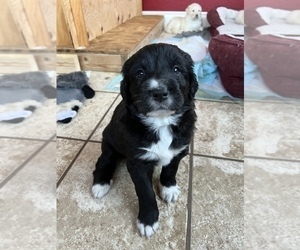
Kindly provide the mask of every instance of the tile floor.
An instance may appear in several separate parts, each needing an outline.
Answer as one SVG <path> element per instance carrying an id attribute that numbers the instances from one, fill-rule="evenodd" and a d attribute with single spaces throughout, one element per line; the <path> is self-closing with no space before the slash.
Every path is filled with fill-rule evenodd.
<path id="1" fill-rule="evenodd" d="M 299 187 L 300 173 L 300 159 L 299 155 L 300 147 L 300 132 L 299 128 L 300 120 L 299 115 L 300 109 L 300 105 L 299 101 L 286 101 L 275 102 L 245 102 L 244 109 L 245 158 L 244 167 L 244 233 L 245 240 L 244 245 L 245 249 L 298 249 L 300 242 L 300 220 L 299 215 L 300 207 L 299 203 L 300 197 Z"/>
<path id="2" fill-rule="evenodd" d="M 146 240 L 141 237 L 136 227 L 136 218 L 138 206 L 134 188 L 123 162 L 114 176 L 114 183 L 108 194 L 100 200 L 94 199 L 91 195 L 92 173 L 97 159 L 101 152 L 101 134 L 104 128 L 109 121 L 115 107 L 121 99 L 118 93 L 110 93 L 103 91 L 103 81 L 109 82 L 114 75 L 107 73 L 102 73 L 98 78 L 97 73 L 92 73 L 90 77 L 91 85 L 96 91 L 95 98 L 86 101 L 75 119 L 69 124 L 57 124 L 57 131 L 57 229 L 58 249 L 100 249 L 102 245 L 107 249 L 237 249 L 243 248 L 243 127 L 243 105 L 230 102 L 203 101 L 197 100 L 196 107 L 198 118 L 197 129 L 191 149 L 190 154 L 181 161 L 177 179 L 181 189 L 181 196 L 177 203 L 167 205 L 157 197 L 158 204 L 160 211 L 160 228 L 156 235 Z M 156 169 L 154 177 L 154 185 L 157 192 L 159 173 L 160 169 Z"/>
<path id="3" fill-rule="evenodd" d="M 178 174 L 178 183 L 181 188 L 181 196 L 177 203 L 167 205 L 157 197 L 160 214 L 160 227 L 157 233 L 149 239 L 143 239 L 139 234 L 135 224 L 137 211 L 137 199 L 124 163 L 121 163 L 114 177 L 114 183 L 108 194 L 100 200 L 94 199 L 91 195 L 92 172 L 96 161 L 101 152 L 101 133 L 108 122 L 115 107 L 121 99 L 118 93 L 103 91 L 104 86 L 116 75 L 108 73 L 92 73 L 90 77 L 91 85 L 96 91 L 95 98 L 86 101 L 71 124 L 54 124 L 55 100 L 49 100 L 36 110 L 35 114 L 20 124 L 0 124 L 0 203 L 1 221 L 0 249 L 172 249 L 298 249 L 300 224 L 298 215 L 300 194 L 299 190 L 300 160 L 298 152 L 300 148 L 299 117 L 300 103 L 270 102 L 253 102 L 237 103 L 226 101 L 196 101 L 196 111 L 198 116 L 197 127 L 189 155 L 181 162 Z M 155 169 L 154 186 L 157 192 L 159 169 Z M 244 134 L 245 136 L 245 163 L 244 160 Z"/>
<path id="4" fill-rule="evenodd" d="M 8 124 L 0 123 L 0 212 L 1 216 L 0 221 L 1 228 L 0 241 L 0 249 L 55 249 L 56 243 L 56 207 L 55 164 L 56 156 L 55 119 L 56 101 L 53 99 L 44 102 L 41 106 L 37 108 L 32 116 L 25 119 L 22 123 L 16 124 Z"/>
<path id="5" fill-rule="evenodd" d="M 101 152 L 101 134 L 105 126 L 109 121 L 115 107 L 121 100 L 119 93 L 103 91 L 104 87 L 117 74 L 105 73 L 91 73 L 90 78 L 91 85 L 96 91 L 95 97 L 86 101 L 72 122 L 68 124 L 55 124 L 55 100 L 48 100 L 39 107 L 33 115 L 20 124 L 0 124 L 0 157 L 1 161 L 0 176 L 1 225 L 0 249 L 75 249 L 229 249 L 243 249 L 243 105 L 226 101 L 196 101 L 196 109 L 198 117 L 197 128 L 190 152 L 181 162 L 177 179 L 181 189 L 180 199 L 174 204 L 167 205 L 157 197 L 160 214 L 160 229 L 151 239 L 145 239 L 140 236 L 136 227 L 137 200 L 132 183 L 123 162 L 114 176 L 114 183 L 108 195 L 98 201 L 91 196 L 92 173 L 96 161 Z M 160 169 L 156 169 L 154 177 L 154 185 L 157 192 Z M 55 192 L 55 181 L 58 187 Z"/>

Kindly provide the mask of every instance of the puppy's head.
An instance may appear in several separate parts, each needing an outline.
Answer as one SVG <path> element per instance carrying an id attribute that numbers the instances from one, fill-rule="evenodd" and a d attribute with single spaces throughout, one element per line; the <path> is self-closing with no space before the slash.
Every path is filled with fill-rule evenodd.
<path id="1" fill-rule="evenodd" d="M 201 5 L 197 4 L 198 3 L 194 3 L 190 5 L 186 8 L 185 12 L 186 10 L 187 15 L 191 17 L 194 20 L 200 19 L 201 17 L 201 13 L 202 9 Z"/>
<path id="2" fill-rule="evenodd" d="M 150 116 L 159 113 L 174 113 L 187 108 L 193 108 L 194 102 L 194 96 L 198 88 L 198 84 L 193 69 L 194 65 L 190 55 L 181 50 L 177 46 L 161 43 L 148 45 L 142 48 L 125 62 L 122 69 L 123 79 L 121 83 L 121 94 L 127 106 L 133 106 L 138 113 Z"/>

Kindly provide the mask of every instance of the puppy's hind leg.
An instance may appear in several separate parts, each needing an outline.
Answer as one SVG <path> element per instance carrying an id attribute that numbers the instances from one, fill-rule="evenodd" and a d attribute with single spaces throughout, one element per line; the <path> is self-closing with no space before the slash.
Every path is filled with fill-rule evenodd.
<path id="1" fill-rule="evenodd" d="M 176 175 L 178 168 L 178 166 L 182 158 L 187 155 L 188 151 L 188 148 L 187 148 L 175 157 L 172 160 L 167 166 L 163 166 L 162 169 L 160 177 L 160 196 L 162 199 L 168 203 L 177 201 L 180 193 L 180 190 L 177 184 L 176 179 Z"/>
<path id="2" fill-rule="evenodd" d="M 115 149 L 110 145 L 104 141 L 103 140 L 102 147 L 102 153 L 97 162 L 95 171 L 93 173 L 94 179 L 93 181 L 92 192 L 95 198 L 100 198 L 104 196 L 109 190 L 112 183 L 112 177 L 116 167 L 118 161 L 121 157 L 119 153 L 117 153 Z"/>

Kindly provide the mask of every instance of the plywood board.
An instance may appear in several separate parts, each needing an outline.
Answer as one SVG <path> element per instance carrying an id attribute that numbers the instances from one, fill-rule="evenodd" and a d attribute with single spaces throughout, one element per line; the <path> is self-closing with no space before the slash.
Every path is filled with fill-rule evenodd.
<path id="1" fill-rule="evenodd" d="M 58 74 L 63 73 L 68 73 L 76 71 L 80 71 L 81 69 L 78 59 L 77 55 L 75 54 L 57 54 L 56 59 L 56 71 Z"/>
<path id="2" fill-rule="evenodd" d="M 85 70 L 96 70 L 112 72 L 120 72 L 125 61 L 140 48 L 150 43 L 161 34 L 164 21 L 162 16 L 136 16 L 99 37 L 90 42 L 90 46 L 84 51 L 84 54 L 78 54 L 81 67 Z"/>
<path id="3" fill-rule="evenodd" d="M 162 32 L 164 16 L 156 16 L 146 15 L 144 16 L 137 16 L 131 19 L 111 30 L 107 32 L 103 35 L 98 37 L 90 42 L 90 46 L 84 51 L 91 52 L 107 54 L 123 55 L 127 55 L 134 51 L 139 44 L 143 41 L 145 41 L 144 44 L 149 43 L 151 39 L 158 36 Z"/>
<path id="4" fill-rule="evenodd" d="M 1 27 L 0 32 L 0 47 L 3 48 L 26 48 L 26 45 L 24 40 L 16 24 L 11 12 L 8 2 L 10 0 L 0 0 L 1 11 L 0 18 Z"/>
<path id="5" fill-rule="evenodd" d="M 24 72 L 35 71 L 39 71 L 38 66 L 33 55 L 31 54 L 0 54 L 0 74 L 20 73 Z"/>
<path id="6" fill-rule="evenodd" d="M 62 3 L 63 11 L 66 21 L 69 30 L 72 38 L 74 48 L 77 49 L 81 48 L 81 49 L 85 48 L 89 45 L 87 33 L 83 16 L 81 1 L 79 0 L 62 0 Z"/>
<path id="7" fill-rule="evenodd" d="M 37 46 L 35 41 L 34 36 L 31 29 L 25 12 L 21 0 L 11 0 L 9 1 L 8 1 L 10 5 L 10 9 L 15 21 L 22 33 L 26 42 L 28 48 L 34 48 Z"/>
<path id="8" fill-rule="evenodd" d="M 142 0 L 83 0 L 82 3 L 82 9 L 88 35 L 90 41 L 97 37 L 114 28 L 120 24 L 131 18 L 142 14 Z"/>
<path id="9" fill-rule="evenodd" d="M 119 55 L 99 54 L 78 54 L 79 61 L 82 70 L 92 70 L 96 71 L 115 72 L 120 72 L 124 59 L 120 56 Z"/>
<path id="10" fill-rule="evenodd" d="M 36 62 L 40 71 L 55 71 L 56 69 L 56 53 L 50 52 L 46 53 L 39 53 L 34 55 Z"/>
<path id="11" fill-rule="evenodd" d="M 54 0 L 39 0 L 39 1 L 44 19 L 47 27 L 48 32 L 50 36 L 51 41 L 53 45 L 56 45 L 56 2 L 58 1 Z"/>
<path id="12" fill-rule="evenodd" d="M 27 19 L 30 26 L 35 44 L 34 48 L 39 47 L 37 48 L 43 47 L 50 48 L 52 45 L 51 41 L 45 21 L 41 8 L 39 1 L 26 0 L 22 0 L 23 7 L 26 14 Z"/>
<path id="13" fill-rule="evenodd" d="M 62 0 L 57 0 L 56 5 L 56 20 L 57 40 L 57 46 L 58 48 L 62 47 L 69 48 L 73 48 L 72 38 L 71 37 L 68 26 L 67 26 L 65 18 L 63 11 Z"/>
<path id="14" fill-rule="evenodd" d="M 163 29 L 164 20 L 163 16 L 147 16 L 137 16 L 123 23 L 111 30 L 91 41 L 89 46 L 85 49 L 76 50 L 74 49 L 61 48 L 57 51 L 62 54 L 73 53 L 78 55 L 78 57 L 81 69 L 86 70 L 94 70 L 114 72 L 120 72 L 123 64 L 129 57 L 139 49 L 144 46 L 151 43 L 156 38 L 160 35 Z"/>

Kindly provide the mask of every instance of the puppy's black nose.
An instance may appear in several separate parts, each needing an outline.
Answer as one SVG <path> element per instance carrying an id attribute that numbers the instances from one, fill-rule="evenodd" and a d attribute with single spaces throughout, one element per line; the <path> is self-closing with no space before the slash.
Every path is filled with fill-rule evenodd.
<path id="1" fill-rule="evenodd" d="M 151 92 L 152 98 L 156 101 L 161 102 L 167 99 L 169 95 L 169 92 L 167 90 L 163 89 L 153 89 Z"/>

